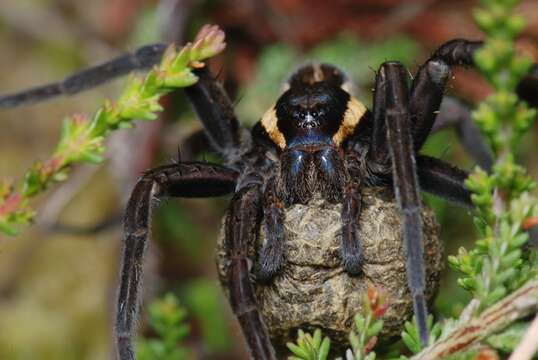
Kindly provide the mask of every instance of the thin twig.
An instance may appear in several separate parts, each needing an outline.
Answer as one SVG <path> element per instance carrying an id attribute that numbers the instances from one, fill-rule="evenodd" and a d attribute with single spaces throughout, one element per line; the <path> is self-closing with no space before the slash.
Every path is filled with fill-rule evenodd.
<path id="1" fill-rule="evenodd" d="M 533 321 L 527 330 L 521 342 L 514 351 L 508 360 L 528 360 L 532 358 L 534 354 L 538 353 L 538 315 L 536 315 Z"/>
<path id="2" fill-rule="evenodd" d="M 533 279 L 528 282 L 522 287 L 513 293 L 486 310 L 478 317 L 467 321 L 463 321 L 446 337 L 441 339 L 412 358 L 415 360 L 439 359 L 443 357 L 469 348 L 492 334 L 497 333 L 516 320 L 538 311 L 538 279 Z"/>

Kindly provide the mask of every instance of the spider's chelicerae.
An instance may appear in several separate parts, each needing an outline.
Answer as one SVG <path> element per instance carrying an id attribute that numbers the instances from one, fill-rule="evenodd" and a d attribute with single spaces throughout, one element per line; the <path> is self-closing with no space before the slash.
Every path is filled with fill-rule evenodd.
<path id="1" fill-rule="evenodd" d="M 282 94 L 251 131 L 245 131 L 236 118 L 232 104 L 224 91 L 207 68 L 197 69 L 199 81 L 185 90 L 205 128 L 205 133 L 213 150 L 223 157 L 223 165 L 201 162 L 179 162 L 150 169 L 137 182 L 128 201 L 124 224 L 124 245 L 116 323 L 117 348 L 120 360 L 134 359 L 132 344 L 139 301 L 143 259 L 148 237 L 152 199 L 162 197 L 208 197 L 233 194 L 225 225 L 225 245 L 228 264 L 227 280 L 231 306 L 241 325 L 252 357 L 256 359 L 276 359 L 267 329 L 256 305 L 252 281 L 272 282 L 285 265 L 284 245 L 286 238 L 283 224 L 286 209 L 295 204 L 307 204 L 315 196 L 331 203 L 342 203 L 340 261 L 345 271 L 352 276 L 360 274 L 363 258 L 358 228 L 361 209 L 361 190 L 366 187 L 381 186 L 392 187 L 401 213 L 408 282 L 421 341 L 427 343 L 425 287 L 420 190 L 425 191 L 466 207 L 471 207 L 470 194 L 464 184 L 467 173 L 438 159 L 418 154 L 429 134 L 447 125 L 456 125 L 465 146 L 484 168 L 489 168 L 493 161 L 471 122 L 467 109 L 455 100 L 442 97 L 452 65 L 473 66 L 473 55 L 482 43 L 458 39 L 445 43 L 421 66 L 413 79 L 401 63 L 393 61 L 383 63 L 376 74 L 373 107 L 371 111 L 352 95 L 350 81 L 340 69 L 326 64 L 310 64 L 299 68 L 289 79 Z M 75 74 L 60 82 L 0 98 L 0 107 L 11 107 L 61 94 L 75 93 L 135 69 L 145 68 L 159 61 L 165 45 L 151 45 L 105 64 Z M 534 65 L 530 73 L 519 86 L 520 95 L 531 104 L 537 105 L 538 66 Z M 258 255 L 253 267 L 249 266 L 247 247 L 258 237 L 261 221 L 265 222 L 266 242 Z"/>

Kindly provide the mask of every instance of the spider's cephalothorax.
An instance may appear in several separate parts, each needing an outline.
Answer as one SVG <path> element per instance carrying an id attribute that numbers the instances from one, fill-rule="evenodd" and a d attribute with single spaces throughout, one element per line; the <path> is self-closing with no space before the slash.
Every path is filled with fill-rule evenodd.
<path id="1" fill-rule="evenodd" d="M 262 117 L 260 123 L 263 130 L 261 135 L 270 139 L 277 149 L 279 156 L 278 172 L 275 176 L 276 191 L 280 199 L 287 205 L 308 202 L 314 195 L 318 195 L 332 202 L 341 202 L 344 188 L 349 179 L 345 164 L 345 156 L 342 146 L 345 140 L 354 133 L 360 121 L 367 113 L 365 106 L 347 92 L 342 86 L 345 78 L 341 72 L 332 66 L 313 64 L 302 67 L 290 79 L 287 84 L 287 89 L 280 97 L 274 106 Z"/>
<path id="2" fill-rule="evenodd" d="M 430 133 L 449 125 L 456 126 L 465 147 L 483 168 L 490 169 L 492 162 L 490 154 L 472 124 L 469 110 L 458 101 L 446 97 L 442 103 L 445 84 L 454 65 L 473 65 L 473 54 L 482 46 L 482 42 L 457 39 L 445 43 L 421 66 L 411 81 L 405 67 L 397 62 L 383 62 L 376 74 L 372 112 L 368 111 L 351 93 L 351 84 L 342 72 L 332 66 L 311 64 L 300 68 L 289 80 L 283 94 L 250 132 L 244 132 L 236 118 L 231 101 L 207 68 L 196 69 L 199 81 L 185 90 L 205 128 L 205 134 L 213 150 L 222 156 L 224 165 L 192 161 L 183 161 L 149 170 L 139 179 L 128 202 L 124 222 L 124 246 L 116 320 L 116 336 L 119 358 L 123 360 L 135 359 L 132 344 L 137 315 L 144 252 L 148 236 L 152 201 L 156 196 L 209 197 L 233 193 L 225 225 L 225 251 L 230 304 L 241 325 L 252 357 L 256 359 L 276 359 L 275 353 L 266 327 L 258 309 L 252 285 L 254 271 L 257 281 L 271 281 L 285 265 L 284 245 L 286 238 L 283 226 L 286 208 L 294 204 L 305 204 L 317 197 L 333 203 L 341 203 L 341 231 L 340 260 L 344 269 L 351 275 L 361 272 L 362 254 L 357 222 L 361 212 L 361 189 L 378 185 L 391 187 L 400 210 L 408 283 L 422 343 L 428 343 L 420 190 L 429 192 L 463 206 L 472 207 L 469 193 L 464 184 L 467 173 L 440 160 L 418 154 Z M 11 107 L 42 100 L 61 94 L 73 94 L 135 69 L 148 67 L 157 62 L 167 46 L 158 44 L 143 47 L 139 51 L 72 75 L 63 81 L 0 97 L 0 107 Z M 538 104 L 538 65 L 534 65 L 518 88 L 519 95 L 531 105 Z M 248 248 L 256 238 L 264 222 L 265 242 L 251 270 Z"/>

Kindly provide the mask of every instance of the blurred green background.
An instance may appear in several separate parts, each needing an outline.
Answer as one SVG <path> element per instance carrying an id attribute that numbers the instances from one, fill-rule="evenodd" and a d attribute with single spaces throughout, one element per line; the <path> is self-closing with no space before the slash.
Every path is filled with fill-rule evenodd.
<path id="1" fill-rule="evenodd" d="M 384 60 L 401 60 L 413 72 L 440 43 L 455 37 L 480 38 L 481 34 L 473 24 L 471 14 L 475 1 L 426 0 L 416 1 L 386 0 L 341 1 L 269 0 L 265 1 L 125 0 L 1 0 L 0 5 L 0 94 L 58 79 L 77 69 L 100 62 L 150 42 L 185 42 L 203 23 L 216 23 L 226 31 L 228 46 L 224 53 L 210 63 L 236 103 L 237 111 L 243 123 L 251 126 L 277 98 L 283 79 L 301 62 L 314 60 L 330 62 L 343 68 L 358 85 L 358 97 L 369 104 L 375 68 Z M 15 238 L 0 237 L 0 359 L 107 359 L 112 355 L 111 318 L 115 301 L 121 231 L 119 223 L 124 201 L 135 179 L 145 169 L 168 162 L 175 156 L 177 147 L 200 126 L 182 95 L 178 93 L 166 99 L 167 109 L 158 122 L 141 124 L 134 130 L 121 131 L 109 140 L 109 163 L 96 167 L 85 166 L 74 169 L 70 180 L 37 199 L 38 222 Z M 190 331 L 184 341 L 192 358 L 221 359 L 240 359 L 246 356 L 239 330 L 217 283 L 214 261 L 215 239 L 228 198 L 211 200 L 169 200 L 155 214 L 153 240 L 147 258 L 144 296 L 146 305 L 167 292 L 173 292 L 186 310 Z M 114 98 L 122 84 L 120 80 L 88 92 L 23 108 L 0 112 L 0 178 L 20 178 L 33 161 L 45 158 L 53 149 L 58 139 L 62 117 L 75 112 L 93 112 L 105 98 Z M 438 216 L 447 254 L 454 254 L 459 246 L 468 245 L 476 236 L 469 216 L 465 211 L 428 197 Z M 467 169 L 474 164 L 461 148 L 453 131 L 446 130 L 430 138 L 424 151 Z M 457 314 L 466 300 L 465 293 L 456 286 L 454 273 L 446 269 L 433 312 L 439 317 Z M 457 70 L 448 93 L 474 103 L 488 94 L 488 86 L 474 72 Z M 517 46 L 538 60 L 538 2 L 526 0 L 519 7 L 530 23 Z M 538 177 L 537 128 L 525 139 L 519 159 Z M 103 231 L 77 234 L 50 225 L 58 222 L 79 229 L 110 223 Z M 142 314 L 141 332 L 150 338 L 156 334 L 146 324 L 147 316 Z M 203 158 L 214 159 L 208 152 Z"/>

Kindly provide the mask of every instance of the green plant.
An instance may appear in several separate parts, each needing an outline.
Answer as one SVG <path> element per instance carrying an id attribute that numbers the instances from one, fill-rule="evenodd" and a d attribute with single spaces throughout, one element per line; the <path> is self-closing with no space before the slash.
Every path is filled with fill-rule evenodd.
<path id="1" fill-rule="evenodd" d="M 418 353 L 424 349 L 424 347 L 421 343 L 418 330 L 416 326 L 416 322 L 414 318 L 410 321 L 406 321 L 404 325 L 404 329 L 401 334 L 402 340 L 408 349 L 414 354 Z M 429 344 L 433 344 L 441 335 L 442 328 L 440 323 L 433 324 L 433 316 L 429 315 L 427 320 L 427 324 L 429 332 Z"/>
<path id="2" fill-rule="evenodd" d="M 351 346 L 351 353 L 348 359 L 359 360 L 375 360 L 376 354 L 373 350 L 378 340 L 378 336 L 383 327 L 383 322 L 382 317 L 388 308 L 384 295 L 371 286 L 368 290 L 363 302 L 362 312 L 355 315 L 354 320 L 354 326 L 349 335 L 349 339 Z"/>
<path id="3" fill-rule="evenodd" d="M 321 330 L 317 329 L 313 335 L 306 333 L 301 330 L 298 331 L 298 336 L 296 344 L 289 342 L 287 344 L 288 349 L 295 355 L 288 357 L 289 360 L 326 360 L 330 350 L 330 340 L 327 336 L 322 338 Z"/>
<path id="4" fill-rule="evenodd" d="M 525 169 L 515 162 L 515 154 L 523 136 L 529 128 L 536 116 L 536 111 L 529 109 L 527 105 L 519 100 L 515 92 L 516 85 L 532 64 L 531 60 L 516 53 L 513 45 L 514 39 L 524 26 L 522 17 L 512 14 L 517 1 L 497 0 L 482 1 L 484 8 L 475 10 L 475 20 L 488 36 L 484 46 L 476 53 L 475 60 L 477 66 L 494 87 L 495 92 L 480 104 L 473 117 L 491 146 L 496 161 L 490 174 L 477 167 L 465 183 L 474 193 L 472 198 L 477 210 L 475 223 L 481 237 L 476 243 L 476 248 L 470 251 L 461 248 L 458 255 L 449 257 L 449 264 L 464 275 L 458 282 L 461 286 L 470 291 L 479 303 L 477 310 L 481 310 L 503 298 L 507 293 L 516 289 L 526 280 L 536 275 L 536 267 L 529 262 L 529 256 L 523 254 L 523 247 L 528 240 L 528 235 L 523 227 L 524 221 L 538 214 L 538 201 L 530 192 L 536 186 L 536 182 L 528 176 Z"/>
<path id="5" fill-rule="evenodd" d="M 217 26 L 204 26 L 197 35 L 193 43 L 189 43 L 180 49 L 170 46 L 165 53 L 160 64 L 152 69 L 145 77 L 131 76 L 123 92 L 116 103 L 105 101 L 104 105 L 91 117 L 84 114 L 75 114 L 65 119 L 59 142 L 55 150 L 49 159 L 35 163 L 18 184 L 5 180 L 0 181 L 0 231 L 10 235 L 15 235 L 19 227 L 30 223 L 36 214 L 30 206 L 30 199 L 41 193 L 57 182 L 64 181 L 73 165 L 80 163 L 98 163 L 103 161 L 103 155 L 105 151 L 104 140 L 114 130 L 132 127 L 134 120 L 150 121 L 157 118 L 157 113 L 163 110 L 158 100 L 174 89 L 191 85 L 198 80 L 192 70 L 204 66 L 202 61 L 219 53 L 225 48 L 224 34 Z"/>
<path id="6" fill-rule="evenodd" d="M 154 338 L 148 339 L 144 338 L 139 340 L 137 346 L 137 355 L 140 360 L 179 360 L 191 358 L 190 351 L 179 343 L 189 334 L 189 327 L 185 322 L 187 314 L 185 309 L 179 305 L 179 301 L 173 294 L 169 293 L 162 298 L 155 301 L 149 306 L 149 327 L 158 335 Z"/>

